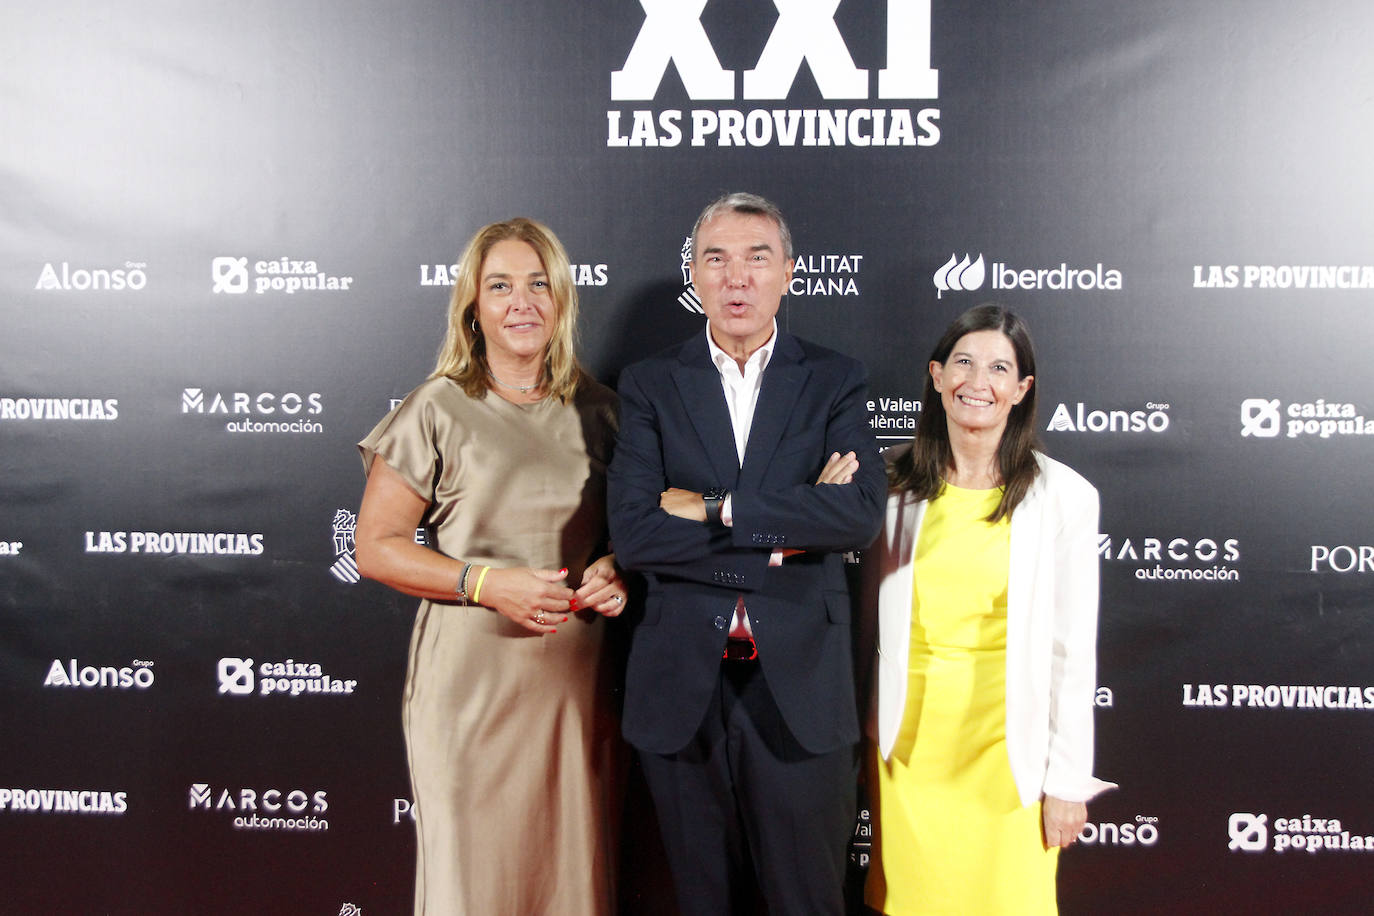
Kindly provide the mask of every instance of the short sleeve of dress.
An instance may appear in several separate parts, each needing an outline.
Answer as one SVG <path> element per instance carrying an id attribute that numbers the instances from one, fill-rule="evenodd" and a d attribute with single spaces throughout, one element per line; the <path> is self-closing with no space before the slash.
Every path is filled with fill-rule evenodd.
<path id="1" fill-rule="evenodd" d="M 374 458 L 381 457 L 419 495 L 432 502 L 436 481 L 442 469 L 442 460 L 436 442 L 436 413 L 434 401 L 434 381 L 418 387 L 384 417 L 365 438 L 358 443 L 365 474 L 369 472 Z"/>

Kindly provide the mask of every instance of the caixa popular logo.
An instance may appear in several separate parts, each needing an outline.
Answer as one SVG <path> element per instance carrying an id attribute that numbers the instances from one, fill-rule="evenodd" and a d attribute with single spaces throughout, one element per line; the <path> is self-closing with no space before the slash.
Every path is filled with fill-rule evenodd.
<path id="1" fill-rule="evenodd" d="M 256 669 L 252 658 L 223 657 L 217 663 L 218 691 L 221 695 L 243 696 L 255 693 L 264 696 L 276 694 L 297 697 L 304 695 L 348 695 L 354 692 L 358 682 L 353 679 L 340 679 L 326 674 L 320 664 L 289 659 L 282 661 L 258 663 Z"/>
<path id="2" fill-rule="evenodd" d="M 893 101 L 938 99 L 938 71 L 931 67 L 931 5 L 929 0 L 887 0 L 885 66 L 874 75 L 857 65 L 834 17 L 839 0 L 773 0 L 777 16 L 768 32 L 757 35 L 755 66 L 740 73 L 724 68 L 701 18 L 707 0 L 639 0 L 646 16 L 621 68 L 610 75 L 611 102 L 647 102 L 655 99 L 671 62 L 690 100 L 729 103 L 738 99 L 770 103 L 765 106 L 613 109 L 607 112 L 607 147 L 676 147 L 687 138 L 691 145 L 748 146 L 932 146 L 940 141 L 939 109 L 892 106 Z M 856 102 L 842 107 L 791 107 L 780 103 L 789 98 L 804 62 L 823 100 Z"/>
<path id="3" fill-rule="evenodd" d="M 1317 817 L 1307 814 L 1297 817 L 1276 817 L 1271 822 L 1268 814 L 1232 813 L 1228 820 L 1229 850 L 1234 852 L 1261 853 L 1271 849 L 1274 853 L 1303 852 L 1312 855 L 1328 851 L 1351 852 L 1374 852 L 1374 835 L 1351 831 L 1338 817 Z"/>
<path id="4" fill-rule="evenodd" d="M 250 291 L 258 295 L 274 292 L 290 295 L 302 292 L 335 292 L 350 290 L 354 277 L 333 275 L 321 270 L 315 260 L 285 257 L 250 262 L 246 256 L 216 256 L 211 263 L 212 294 L 244 295 Z"/>
<path id="5" fill-rule="evenodd" d="M 1366 418 L 1355 404 L 1334 400 L 1319 399 L 1309 402 L 1293 402 L 1283 406 L 1279 399 L 1247 398 L 1241 404 L 1241 437 L 1276 438 L 1283 434 L 1286 438 L 1313 437 L 1328 439 L 1334 437 L 1374 435 L 1374 420 Z"/>

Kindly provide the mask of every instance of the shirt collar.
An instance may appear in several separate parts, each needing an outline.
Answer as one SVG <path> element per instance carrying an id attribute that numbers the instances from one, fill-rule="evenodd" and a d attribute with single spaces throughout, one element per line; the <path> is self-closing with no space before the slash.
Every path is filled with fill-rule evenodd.
<path id="1" fill-rule="evenodd" d="M 745 365 L 756 362 L 761 372 L 767 366 L 777 341 L 777 329 L 776 318 L 773 318 L 770 337 L 748 358 Z M 710 332 L 710 323 L 708 319 L 705 334 L 711 358 L 718 371 L 723 371 L 727 364 L 738 365 L 733 358 L 716 344 Z"/>

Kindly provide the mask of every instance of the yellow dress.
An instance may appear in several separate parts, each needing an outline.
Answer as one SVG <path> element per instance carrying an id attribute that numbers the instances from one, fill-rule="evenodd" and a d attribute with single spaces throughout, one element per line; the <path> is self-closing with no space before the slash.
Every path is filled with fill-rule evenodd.
<path id="1" fill-rule="evenodd" d="M 1057 848 L 1046 852 L 1042 839 L 1040 802 L 1022 807 L 1011 773 L 1005 734 L 1007 595 L 1010 542 L 1010 521 L 986 522 L 1001 496 L 1001 490 L 966 490 L 947 485 L 928 505 L 915 551 L 908 684 L 902 726 L 890 758 L 884 761 L 876 748 L 869 766 L 869 789 L 877 826 L 865 897 L 868 905 L 886 914 L 1056 914 Z"/>

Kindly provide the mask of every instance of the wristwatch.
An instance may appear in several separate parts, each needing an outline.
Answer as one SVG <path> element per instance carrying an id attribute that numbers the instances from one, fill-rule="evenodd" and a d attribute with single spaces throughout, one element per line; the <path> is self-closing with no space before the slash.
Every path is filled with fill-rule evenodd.
<path id="1" fill-rule="evenodd" d="M 710 488 L 702 494 L 708 523 L 723 524 L 722 511 L 725 499 L 729 494 L 728 490 L 720 488 Z"/>

